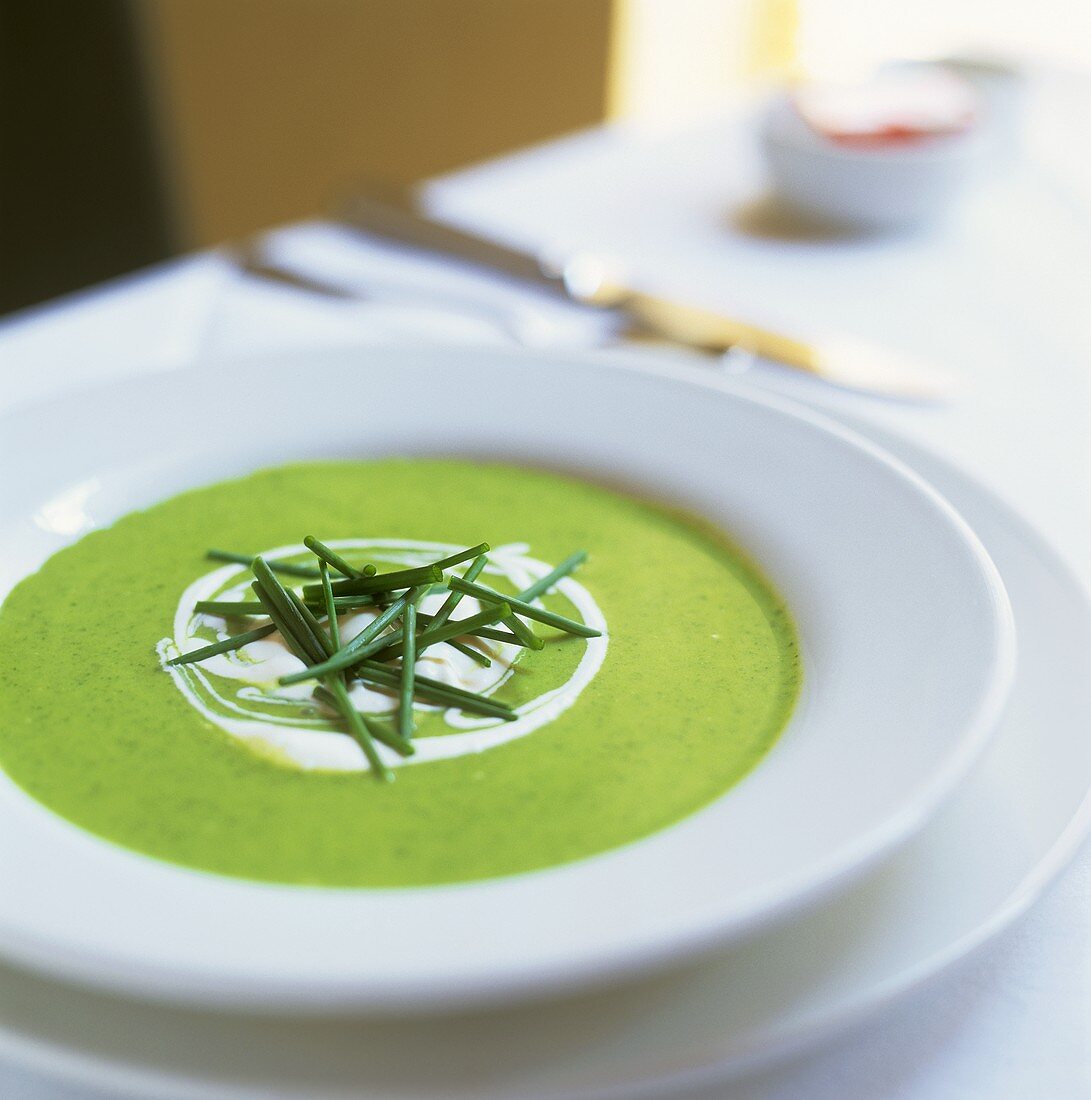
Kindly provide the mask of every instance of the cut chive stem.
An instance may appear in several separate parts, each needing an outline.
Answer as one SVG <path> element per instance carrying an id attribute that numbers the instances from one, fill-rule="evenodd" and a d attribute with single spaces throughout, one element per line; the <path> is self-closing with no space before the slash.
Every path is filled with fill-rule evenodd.
<path id="1" fill-rule="evenodd" d="M 488 700 L 476 701 L 449 694 L 420 683 L 419 677 L 415 684 L 415 695 L 421 704 L 437 706 L 442 708 L 462 710 L 469 714 L 506 721 L 515 721 L 518 716 L 512 711 L 501 706 L 490 705 Z M 397 693 L 398 687 L 397 677 L 392 681 L 385 678 L 379 673 L 365 669 L 359 676 L 364 682 L 393 693 Z"/>
<path id="2" fill-rule="evenodd" d="M 472 632 L 473 636 L 484 639 L 496 641 L 518 646 L 523 645 L 519 637 L 509 631 L 490 628 L 481 628 Z"/>
<path id="3" fill-rule="evenodd" d="M 399 669 L 395 666 L 384 664 L 370 658 L 361 662 L 359 668 L 352 674 L 359 679 L 368 680 L 387 686 L 397 687 L 400 680 Z M 442 681 L 434 679 L 419 673 L 415 678 L 418 688 L 438 691 L 451 696 L 486 702 L 492 707 L 507 710 L 512 709 L 505 704 L 499 703 L 478 694 Z"/>
<path id="4" fill-rule="evenodd" d="M 387 729 L 381 722 L 365 714 L 359 712 L 362 720 L 374 739 L 386 745 L 404 757 L 414 755 L 416 751 L 414 745 L 392 730 Z"/>
<path id="5" fill-rule="evenodd" d="M 308 535 L 303 540 L 304 545 L 322 561 L 331 566 L 345 577 L 351 579 L 360 577 L 364 575 L 333 550 L 314 536 Z"/>
<path id="6" fill-rule="evenodd" d="M 430 626 L 419 635 L 418 644 L 428 645 L 470 633 L 479 628 L 490 626 L 508 616 L 512 611 L 507 604 L 501 603 L 484 609 L 477 614 L 460 620 L 451 620 L 438 626 Z"/>
<path id="7" fill-rule="evenodd" d="M 569 556 L 551 571 L 518 594 L 517 598 L 528 603 L 545 594 L 561 579 L 569 574 L 586 561 L 588 554 L 586 550 L 580 550 Z M 475 578 L 466 578 L 472 580 Z"/>
<path id="8" fill-rule="evenodd" d="M 517 616 L 513 614 L 500 621 L 510 629 L 512 633 L 524 647 L 536 650 L 544 649 L 544 641 L 525 623 Z"/>
<path id="9" fill-rule="evenodd" d="M 431 626 L 441 626 L 446 622 L 463 598 L 464 593 L 451 591 L 432 619 Z M 464 579 L 470 581 L 475 581 L 484 568 L 487 562 L 487 557 L 484 553 L 474 559 L 474 560 L 465 572 Z"/>
<path id="10" fill-rule="evenodd" d="M 381 606 L 383 602 L 381 593 L 371 595 L 349 596 L 334 596 L 335 606 L 339 611 L 350 610 L 355 608 Z"/>
<path id="11" fill-rule="evenodd" d="M 492 627 L 481 627 L 465 632 L 467 636 L 496 641 L 519 646 L 523 644 L 518 637 L 509 631 Z M 422 622 L 426 619 L 426 616 L 418 614 L 418 620 Z M 418 653 L 420 652 L 419 639 L 418 640 Z M 431 626 L 430 622 L 424 625 Z M 459 620 L 464 622 L 467 620 Z"/>
<path id="12" fill-rule="evenodd" d="M 335 652 L 341 648 L 340 634 L 336 608 L 329 578 L 329 571 L 327 562 L 323 559 L 320 563 L 319 567 L 325 599 L 324 600 L 327 617 L 328 632 L 332 648 L 330 652 Z"/>
<path id="13" fill-rule="evenodd" d="M 399 694 L 398 731 L 401 737 L 409 741 L 414 733 L 413 710 L 415 664 L 416 660 L 416 622 L 417 610 L 415 602 L 408 598 L 402 618 L 403 626 L 404 648 L 401 670 L 401 681 Z"/>
<path id="14" fill-rule="evenodd" d="M 423 701 L 509 721 L 518 717 L 511 708 L 482 695 L 465 691 L 425 676 L 415 675 L 415 693 Z M 363 661 L 354 674 L 364 681 L 376 684 L 387 689 L 397 690 L 400 686 L 400 675 L 398 670 L 372 661 Z"/>
<path id="15" fill-rule="evenodd" d="M 390 641 L 400 637 L 399 633 L 380 638 L 383 631 L 403 614 L 407 600 L 403 597 L 388 607 L 358 635 L 332 655 L 311 668 L 281 677 L 279 682 L 282 687 L 346 669 L 388 645 Z"/>
<path id="16" fill-rule="evenodd" d="M 341 677 L 330 677 L 326 684 L 336 700 L 338 708 L 346 720 L 353 735 L 360 745 L 375 775 L 382 781 L 389 782 L 393 780 L 393 775 L 384 763 L 379 755 L 372 737 L 359 712 L 353 706 Z"/>
<path id="17" fill-rule="evenodd" d="M 282 687 L 350 669 L 361 661 L 382 651 L 393 641 L 398 641 L 402 638 L 401 630 L 389 635 L 372 638 L 368 643 L 352 649 L 345 646 L 322 661 L 314 664 L 308 669 L 282 676 L 278 682 Z M 404 613 L 404 608 L 399 608 L 397 617 Z"/>
<path id="18" fill-rule="evenodd" d="M 407 602 L 407 596 L 402 596 L 388 606 L 354 638 L 343 646 L 340 652 L 349 654 L 356 653 L 378 638 L 382 631 L 396 621 L 401 615 Z"/>
<path id="19" fill-rule="evenodd" d="M 195 612 L 204 614 L 215 615 L 226 618 L 235 618 L 261 616 L 266 615 L 265 606 L 258 601 L 210 601 L 197 601 L 194 606 Z"/>
<path id="20" fill-rule="evenodd" d="M 340 612 L 347 611 L 363 607 L 381 607 L 385 605 L 384 594 L 374 594 L 370 595 L 350 596 L 334 596 L 335 607 Z M 325 607 L 324 592 L 321 598 L 310 597 L 304 596 L 305 602 L 312 608 L 320 606 Z"/>
<path id="21" fill-rule="evenodd" d="M 395 571 L 339 581 L 333 583 L 333 591 L 336 596 L 345 595 L 362 595 L 410 588 L 416 585 L 430 584 L 444 580 L 442 571 L 438 566 L 431 565 L 417 568 Z M 303 591 L 304 598 L 312 601 L 322 597 L 321 585 L 305 585 Z"/>
<path id="22" fill-rule="evenodd" d="M 473 632 L 472 636 L 481 639 L 495 641 L 519 647 L 523 647 L 523 643 L 519 637 L 509 631 L 490 628 L 481 628 Z"/>
<path id="23" fill-rule="evenodd" d="M 264 605 L 255 601 L 224 601 L 209 600 L 196 602 L 195 612 L 224 617 L 251 617 L 265 614 Z M 588 555 L 586 551 L 579 551 L 564 561 L 549 574 L 518 594 L 516 598 L 529 603 L 544 594 L 557 582 L 585 561 Z M 430 620 L 430 625 L 440 625 L 448 619 L 465 595 L 461 592 L 451 592 L 446 582 L 432 584 L 427 595 L 448 592 L 447 598 Z M 338 612 L 364 607 L 373 607 L 384 603 L 385 591 L 367 594 L 333 596 Z M 320 606 L 325 610 L 324 591 L 319 592 L 316 586 L 304 586 L 304 600 L 313 609 Z M 476 580 L 487 562 L 487 557 L 479 556 L 466 571 L 462 579 L 471 582 Z M 498 631 L 482 637 L 511 641 Z M 423 625 L 425 620 L 423 614 L 418 617 Z M 374 570 L 374 566 L 370 565 L 364 568 Z"/>
<path id="24" fill-rule="evenodd" d="M 258 556 L 253 560 L 251 568 L 265 598 L 271 602 L 284 622 L 290 624 L 291 633 L 308 657 L 307 664 L 319 663 L 326 658 L 325 648 L 314 634 L 310 625 L 301 612 L 300 605 L 293 600 L 292 596 L 275 575 L 268 564 L 262 557 Z"/>
<path id="25" fill-rule="evenodd" d="M 307 578 L 316 578 L 320 575 L 315 567 L 276 561 L 268 561 L 268 565 L 271 570 L 288 575 Z M 209 549 L 206 553 L 207 559 L 246 565 L 250 566 L 254 559 L 253 555 L 215 549 Z"/>
<path id="26" fill-rule="evenodd" d="M 258 601 L 209 601 L 196 601 L 194 608 L 195 612 L 227 618 L 238 618 L 260 616 L 266 615 L 264 606 Z M 340 613 L 362 607 L 372 607 L 385 605 L 380 595 L 349 597 L 334 597 L 335 608 Z M 319 599 L 305 601 L 312 611 L 327 612 L 324 596 Z"/>
<path id="27" fill-rule="evenodd" d="M 273 600 L 259 581 L 255 580 L 251 586 L 253 590 L 265 608 L 268 615 L 281 634 L 287 646 L 305 665 L 309 665 L 311 661 L 307 649 L 302 640 L 294 631 L 292 624 L 285 619 L 281 614 Z"/>
<path id="28" fill-rule="evenodd" d="M 471 702 L 478 702 L 486 704 L 493 708 L 510 713 L 514 712 L 510 706 L 475 692 L 470 691 L 424 675 L 418 675 L 416 679 L 418 684 L 429 690 L 441 691 L 454 697 L 461 698 Z M 373 670 L 377 667 L 388 673 L 393 672 L 396 676 L 396 670 L 369 660 L 364 663 L 364 669 Z"/>
<path id="29" fill-rule="evenodd" d="M 511 608 L 503 603 L 485 609 L 478 614 L 462 620 L 449 621 L 438 628 L 430 626 L 420 634 L 417 640 L 417 647 L 419 651 L 443 641 L 470 633 L 478 627 L 489 626 L 511 615 Z M 399 638 L 396 633 L 390 637 L 388 646 L 380 651 L 376 659 L 382 661 L 403 655 L 404 649 L 404 636 Z"/>
<path id="30" fill-rule="evenodd" d="M 357 711 L 368 731 L 374 740 L 386 745 L 404 757 L 413 755 L 416 751 L 414 746 L 386 727 L 382 722 L 363 712 Z M 335 694 L 322 684 L 315 688 L 314 696 L 339 713 L 341 709 Z"/>
<path id="31" fill-rule="evenodd" d="M 491 667 L 492 662 L 486 655 L 471 646 L 465 644 L 453 639 L 446 642 L 454 649 L 473 660 L 482 667 L 487 668 Z"/>
<path id="32" fill-rule="evenodd" d="M 491 548 L 488 543 L 482 543 L 432 563 L 432 564 L 441 570 L 446 570 L 469 559 L 486 555 Z"/>
<path id="33" fill-rule="evenodd" d="M 576 621 L 532 605 L 520 599 L 502 594 L 483 586 L 451 576 L 448 580 L 449 587 L 455 591 L 461 591 L 482 601 L 495 604 L 506 603 L 509 607 L 509 613 L 514 612 L 523 617 L 537 621 L 568 633 L 587 638 L 600 636 L 601 632 Z"/>
<path id="34" fill-rule="evenodd" d="M 322 627 L 313 612 L 292 589 L 285 589 L 286 595 L 293 604 L 306 625 L 309 636 L 314 640 L 327 658 L 335 652 L 335 648 L 331 643 L 328 633 Z"/>
<path id="35" fill-rule="evenodd" d="M 497 641 L 519 646 L 523 645 L 519 638 L 508 630 L 504 630 L 490 627 L 482 627 L 463 632 L 468 636 Z M 418 612 L 418 624 L 430 629 L 434 622 L 433 618 L 425 613 Z M 420 638 L 418 636 L 418 657 L 421 652 Z M 467 620 L 459 620 L 464 624 Z"/>
<path id="36" fill-rule="evenodd" d="M 183 654 L 168 661 L 167 665 L 174 666 L 197 662 L 216 655 L 234 650 L 265 637 L 275 632 L 277 628 L 273 622 L 250 631 L 223 639 L 217 642 Z"/>

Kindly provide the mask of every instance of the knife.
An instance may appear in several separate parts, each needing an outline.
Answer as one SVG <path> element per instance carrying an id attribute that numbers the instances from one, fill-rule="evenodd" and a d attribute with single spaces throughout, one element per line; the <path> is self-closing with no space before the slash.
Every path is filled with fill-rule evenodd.
<path id="1" fill-rule="evenodd" d="M 799 370 L 839 386 L 871 393 L 917 400 L 938 400 L 951 390 L 951 380 L 923 363 L 882 346 L 842 336 L 806 340 L 790 337 L 719 313 L 642 292 L 618 280 L 608 259 L 579 251 L 557 256 L 518 249 L 456 227 L 428 215 L 416 190 L 393 193 L 366 191 L 355 195 L 342 206 L 334 220 L 372 237 L 461 260 L 489 271 L 498 272 L 581 305 L 615 313 L 623 323 L 623 334 L 653 338 L 688 349 L 717 354 L 737 350 Z"/>

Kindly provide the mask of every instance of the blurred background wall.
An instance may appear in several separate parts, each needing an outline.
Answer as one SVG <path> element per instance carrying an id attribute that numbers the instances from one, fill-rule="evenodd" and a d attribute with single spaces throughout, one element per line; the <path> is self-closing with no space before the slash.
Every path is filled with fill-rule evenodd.
<path id="1" fill-rule="evenodd" d="M 706 102 L 754 72 L 780 65 L 789 54 L 793 0 L 4 0 L 0 5 L 0 58 L 7 118 L 0 122 L 4 164 L 0 168 L 0 312 L 104 279 L 182 250 L 220 242 L 275 223 L 321 213 L 359 177 L 404 184 L 620 115 L 667 118 Z"/>
<path id="2" fill-rule="evenodd" d="M 1066 59 L 1086 49 L 1091 0 L 959 0 L 906 6 L 903 0 L 0 0 L 0 312 L 27 305 L 183 251 L 324 211 L 360 177 L 404 184 L 614 117 L 671 123 L 748 87 L 803 71 L 841 74 L 888 57 L 933 54 L 973 47 Z"/>
<path id="3" fill-rule="evenodd" d="M 145 91 L 141 47 L 126 0 L 70 0 L 0 0 L 0 313 L 145 265 L 167 254 L 175 246 L 164 169 L 157 145 L 157 122 Z"/>
<path id="4" fill-rule="evenodd" d="M 393 183 L 411 181 L 600 120 L 604 104 L 612 6 L 605 0 L 316 0 L 150 0 L 140 6 L 148 55 L 153 59 L 161 121 L 166 132 L 182 232 L 188 243 L 203 244 L 322 209 L 336 191 L 361 174 Z"/>
<path id="5" fill-rule="evenodd" d="M 204 244 L 328 207 L 332 197 L 361 174 L 391 184 L 414 181 L 617 116 L 669 117 L 702 104 L 752 73 L 779 65 L 791 54 L 791 36 L 772 29 L 791 26 L 795 0 L 228 0 L 146 0 L 136 5 L 170 165 L 180 232 L 189 244 Z"/>

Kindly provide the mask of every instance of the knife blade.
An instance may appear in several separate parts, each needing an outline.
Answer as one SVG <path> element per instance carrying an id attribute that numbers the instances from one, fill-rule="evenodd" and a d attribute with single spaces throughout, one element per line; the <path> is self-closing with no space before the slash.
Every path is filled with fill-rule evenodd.
<path id="1" fill-rule="evenodd" d="M 915 400 L 939 400 L 951 392 L 952 379 L 919 361 L 878 344 L 839 335 L 803 339 L 789 336 L 710 310 L 643 292 L 619 280 L 609 259 L 578 251 L 552 256 L 503 244 L 434 218 L 425 209 L 418 191 L 408 190 L 397 196 L 366 191 L 353 195 L 339 211 L 335 219 L 353 230 L 393 243 L 461 260 L 482 269 L 505 275 L 578 304 L 619 314 L 630 332 L 688 349 L 719 355 L 734 349 L 810 374 L 832 384 L 869 393 Z"/>

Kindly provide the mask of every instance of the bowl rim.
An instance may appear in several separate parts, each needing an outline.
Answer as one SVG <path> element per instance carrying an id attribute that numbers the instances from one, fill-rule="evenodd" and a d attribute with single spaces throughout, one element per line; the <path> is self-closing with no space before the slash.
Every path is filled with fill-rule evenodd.
<path id="1" fill-rule="evenodd" d="M 706 392 L 713 391 L 805 423 L 879 463 L 930 503 L 956 530 L 979 566 L 994 614 L 996 659 L 957 749 L 903 811 L 795 875 L 790 888 L 778 887 L 773 898 L 761 899 L 739 918 L 712 911 L 647 943 L 629 943 L 594 961 L 584 957 L 566 967 L 550 962 L 544 971 L 531 964 L 503 975 L 446 983 L 429 978 L 416 983 L 360 983 L 356 975 L 339 985 L 247 979 L 235 973 L 227 990 L 218 975 L 206 973 L 170 974 L 172 989 L 163 990 L 164 973 L 155 967 L 111 955 L 77 957 L 54 944 L 0 925 L 0 953 L 13 962 L 64 978 L 158 1000 L 233 1008 L 269 1007 L 270 996 L 278 1002 L 272 1010 L 315 1011 L 365 1010 L 432 1011 L 548 996 L 661 970 L 791 916 L 848 886 L 915 834 L 966 774 L 983 750 L 1004 706 L 1014 670 L 1015 642 L 1012 612 L 999 574 L 978 538 L 950 504 L 917 473 L 864 437 L 813 409 L 696 366 L 674 362 L 600 357 L 592 353 L 472 348 L 475 356 L 502 359 L 509 366 L 528 369 L 559 360 L 582 369 L 645 377 Z M 54 408 L 134 386 L 155 387 L 246 368 L 297 365 L 303 353 L 297 351 L 278 356 L 217 359 L 167 375 L 127 378 L 4 413 L 0 419 L 33 414 L 48 417 Z M 368 350 L 430 358 L 450 351 L 435 345 L 404 344 Z M 359 351 L 329 348 L 307 357 L 330 360 Z"/>

